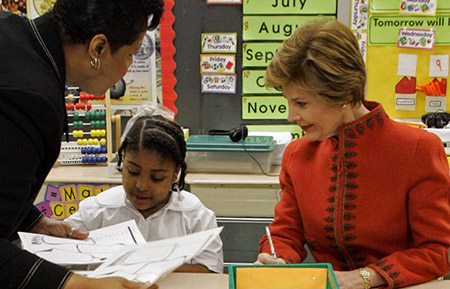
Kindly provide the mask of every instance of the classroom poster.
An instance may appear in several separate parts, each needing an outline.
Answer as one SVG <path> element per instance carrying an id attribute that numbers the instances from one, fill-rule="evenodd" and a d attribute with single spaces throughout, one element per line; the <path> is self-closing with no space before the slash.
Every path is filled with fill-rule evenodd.
<path id="1" fill-rule="evenodd" d="M 450 53 L 450 0 L 438 0 L 437 12 L 435 16 L 411 15 L 406 15 L 399 12 L 400 1 L 371 0 L 368 19 L 367 40 L 367 82 L 366 95 L 367 99 L 381 102 L 388 115 L 393 118 L 402 119 L 419 119 L 423 114 L 440 109 L 449 111 L 449 105 L 447 100 L 448 88 L 446 84 L 448 77 L 448 63 L 445 61 Z M 436 84 L 442 84 L 438 87 L 445 91 L 437 92 Z M 421 90 L 425 86 L 431 89 L 427 91 Z"/>
<path id="2" fill-rule="evenodd" d="M 133 57 L 133 62 L 129 68 L 127 73 L 110 89 L 111 103 L 112 109 L 125 109 L 135 107 L 141 104 L 151 102 L 157 102 L 156 61 L 155 52 L 156 50 L 155 31 L 148 31 L 138 52 Z"/>

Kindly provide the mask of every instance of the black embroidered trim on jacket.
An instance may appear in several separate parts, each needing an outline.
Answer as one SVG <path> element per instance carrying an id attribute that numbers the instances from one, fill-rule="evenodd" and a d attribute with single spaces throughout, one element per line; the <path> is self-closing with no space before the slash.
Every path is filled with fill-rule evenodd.
<path id="1" fill-rule="evenodd" d="M 389 263 L 386 262 L 386 260 L 383 260 L 376 262 L 375 265 L 385 272 L 386 272 L 386 274 L 391 280 L 393 284 L 393 288 L 399 287 L 404 282 L 400 279 L 398 279 L 401 273 L 399 271 L 395 270 L 393 270 L 394 266 L 393 264 Z"/>
<path id="2" fill-rule="evenodd" d="M 365 134 L 364 133 L 364 125 L 363 127 L 362 123 L 358 123 L 356 126 L 356 131 L 361 135 Z"/>
<path id="3" fill-rule="evenodd" d="M 340 263 L 337 269 L 344 270 L 351 270 L 365 266 L 366 257 L 362 248 L 353 245 L 357 237 L 353 232 L 357 229 L 354 221 L 356 216 L 353 212 L 357 207 L 358 191 L 358 178 L 359 174 L 355 171 L 358 167 L 358 154 L 355 149 L 358 144 L 358 137 L 363 135 L 369 131 L 374 129 L 376 125 L 384 123 L 384 112 L 380 109 L 369 116 L 356 123 L 344 128 L 334 148 L 335 153 L 331 157 L 332 163 L 330 181 L 331 183 L 328 188 L 329 195 L 326 199 L 329 204 L 326 209 L 328 215 L 323 218 L 325 224 L 322 228 L 326 233 L 326 239 L 330 242 L 329 247 L 333 249 Z M 342 211 L 336 212 L 337 207 Z"/>
<path id="4" fill-rule="evenodd" d="M 369 119 L 368 117 L 366 124 L 369 129 L 373 130 L 374 128 L 374 122 L 372 117 L 370 117 Z"/>

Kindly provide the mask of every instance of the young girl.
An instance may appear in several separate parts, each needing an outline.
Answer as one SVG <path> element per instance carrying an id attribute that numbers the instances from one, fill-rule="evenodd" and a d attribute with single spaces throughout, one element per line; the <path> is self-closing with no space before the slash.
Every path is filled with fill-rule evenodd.
<path id="1" fill-rule="evenodd" d="M 183 132 L 179 125 L 159 116 L 142 116 L 137 119 L 124 139 L 118 152 L 119 158 L 118 164 L 120 168 L 123 160 L 122 177 L 123 185 L 115 187 L 82 201 L 77 212 L 64 221 L 79 230 L 93 230 L 134 219 L 147 242 L 181 236 L 217 227 L 216 218 L 214 212 L 205 207 L 195 195 L 183 190 L 186 167 L 185 159 L 186 151 L 186 145 Z M 177 269 L 178 272 L 216 272 L 221 273 L 223 269 L 222 241 L 218 237 L 206 250 L 186 264 Z"/>

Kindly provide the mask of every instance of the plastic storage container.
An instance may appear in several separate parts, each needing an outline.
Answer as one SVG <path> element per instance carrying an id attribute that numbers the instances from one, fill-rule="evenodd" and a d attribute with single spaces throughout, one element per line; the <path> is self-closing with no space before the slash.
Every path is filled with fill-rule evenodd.
<path id="1" fill-rule="evenodd" d="M 281 166 L 282 157 L 285 149 L 287 146 L 292 140 L 292 134 L 289 132 L 273 132 L 251 131 L 247 134 L 250 136 L 273 136 L 276 142 L 276 145 L 273 151 L 272 162 L 271 160 L 272 165 L 276 165 Z"/>
<path id="2" fill-rule="evenodd" d="M 225 135 L 191 135 L 187 141 L 187 153 L 186 160 L 188 172 L 208 172 L 231 173 L 269 173 L 271 166 L 271 159 L 276 142 L 272 136 L 249 136 L 243 141 L 235 142 L 231 141 L 229 137 Z"/>

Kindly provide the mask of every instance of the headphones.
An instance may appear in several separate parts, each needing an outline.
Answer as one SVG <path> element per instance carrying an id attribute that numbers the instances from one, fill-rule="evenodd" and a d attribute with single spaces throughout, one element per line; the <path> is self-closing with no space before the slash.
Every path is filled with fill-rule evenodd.
<path id="1" fill-rule="evenodd" d="M 432 112 L 434 113 L 430 113 L 423 115 L 422 115 L 421 119 L 424 124 L 429 128 L 442 128 L 446 126 L 449 123 L 450 119 L 450 114 L 445 112 Z"/>
<path id="2" fill-rule="evenodd" d="M 241 127 L 237 127 L 230 130 L 209 130 L 208 133 L 210 135 L 229 135 L 229 138 L 234 142 L 238 142 L 241 140 L 245 140 L 245 139 L 248 135 L 248 128 L 244 125 L 239 126 Z"/>

